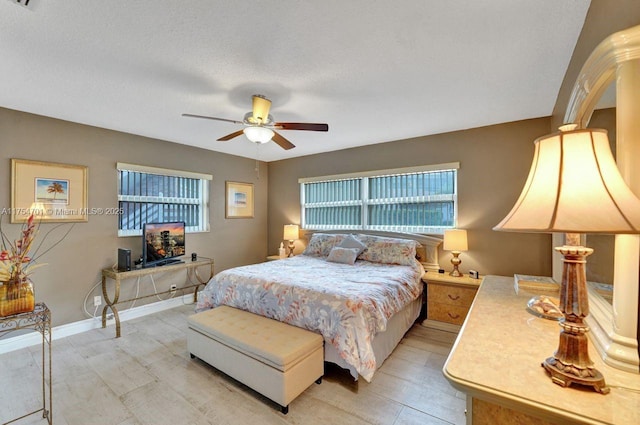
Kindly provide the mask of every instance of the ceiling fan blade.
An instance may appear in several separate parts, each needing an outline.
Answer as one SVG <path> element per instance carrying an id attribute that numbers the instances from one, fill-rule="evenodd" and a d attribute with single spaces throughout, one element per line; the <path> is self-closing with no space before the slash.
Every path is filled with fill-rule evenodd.
<path id="1" fill-rule="evenodd" d="M 282 136 L 276 132 L 275 131 L 272 140 L 284 149 L 287 150 L 291 149 L 295 147 L 292 143 Z"/>
<path id="2" fill-rule="evenodd" d="M 227 141 L 243 134 L 243 130 L 238 130 L 240 131 L 237 131 L 217 139 L 219 141 Z"/>
<path id="3" fill-rule="evenodd" d="M 328 131 L 328 124 L 322 123 L 290 123 L 278 122 L 274 124 L 274 128 L 285 130 L 298 130 L 319 131 Z"/>
<path id="4" fill-rule="evenodd" d="M 220 121 L 229 122 L 237 124 L 243 124 L 243 122 L 241 121 L 233 120 L 229 119 L 221 118 L 206 116 L 190 114 L 183 114 L 181 115 L 185 117 L 200 118 L 213 120 Z"/>
<path id="5" fill-rule="evenodd" d="M 261 95 L 253 95 L 253 101 L 252 116 L 255 124 L 263 124 L 267 122 L 269 118 L 269 113 L 271 105 L 271 101 L 265 97 Z"/>

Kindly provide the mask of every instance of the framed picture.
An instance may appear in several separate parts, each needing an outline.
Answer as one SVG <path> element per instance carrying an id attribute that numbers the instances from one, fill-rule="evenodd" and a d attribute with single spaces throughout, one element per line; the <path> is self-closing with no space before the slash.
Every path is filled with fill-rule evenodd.
<path id="1" fill-rule="evenodd" d="M 88 222 L 87 193 L 87 167 L 83 166 L 16 159 L 11 159 L 11 223 L 24 223 L 32 213 L 43 222 Z"/>
<path id="2" fill-rule="evenodd" d="M 225 218 L 254 218 L 254 185 L 250 183 L 243 183 L 227 181 L 226 184 L 226 192 L 225 201 L 226 209 Z"/>

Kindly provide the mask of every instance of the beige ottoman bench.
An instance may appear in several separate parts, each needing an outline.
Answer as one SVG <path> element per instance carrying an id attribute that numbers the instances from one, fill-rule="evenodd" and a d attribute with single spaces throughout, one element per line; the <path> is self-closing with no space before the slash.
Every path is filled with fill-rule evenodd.
<path id="1" fill-rule="evenodd" d="M 314 382 L 320 383 L 324 373 L 323 344 L 322 336 L 313 332 L 228 306 L 222 306 L 198 313 L 188 318 L 187 346 L 192 358 L 196 357 L 200 359 L 279 404 L 284 415 L 288 412 L 289 403 Z"/>

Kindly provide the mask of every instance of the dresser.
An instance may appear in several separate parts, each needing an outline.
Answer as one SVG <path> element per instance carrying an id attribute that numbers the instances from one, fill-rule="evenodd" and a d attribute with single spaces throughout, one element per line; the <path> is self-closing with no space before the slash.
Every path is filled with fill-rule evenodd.
<path id="1" fill-rule="evenodd" d="M 426 318 L 423 322 L 423 326 L 451 332 L 458 332 L 466 317 L 482 279 L 476 279 L 464 276 L 460 277 L 453 277 L 446 273 L 440 273 L 428 272 L 421 278 L 425 287 L 427 311 Z"/>
<path id="2" fill-rule="evenodd" d="M 515 294 L 513 277 L 486 276 L 483 281 L 469 314 L 443 369 L 446 379 L 457 389 L 467 394 L 467 423 L 475 425 L 504 424 L 535 425 L 575 425 L 579 424 L 618 425 L 640 424 L 640 375 L 615 369 L 605 364 L 589 341 L 590 358 L 604 377 L 611 390 L 609 394 L 604 395 L 588 389 L 574 387 L 564 388 L 551 381 L 541 363 L 546 358 L 552 355 L 558 345 L 560 328 L 558 322 L 531 315 L 526 308 L 527 302 L 532 295 L 528 293 Z"/>

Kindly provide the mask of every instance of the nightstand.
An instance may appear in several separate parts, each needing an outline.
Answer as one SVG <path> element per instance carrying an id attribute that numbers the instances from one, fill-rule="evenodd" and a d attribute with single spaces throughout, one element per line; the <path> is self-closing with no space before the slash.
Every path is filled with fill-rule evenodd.
<path id="1" fill-rule="evenodd" d="M 446 273 L 426 272 L 421 279 L 426 286 L 427 296 L 427 319 L 422 322 L 423 326 L 451 332 L 458 332 L 465 319 L 482 279 L 476 279 L 465 276 L 459 277 L 453 277 Z"/>
<path id="2" fill-rule="evenodd" d="M 268 261 L 273 261 L 281 259 L 282 258 L 278 255 L 269 255 L 271 256 L 267 256 L 266 259 Z M 286 258 L 288 257 L 283 257 Z"/>

